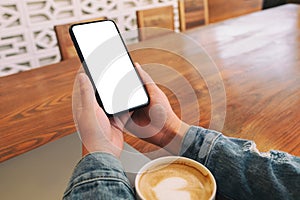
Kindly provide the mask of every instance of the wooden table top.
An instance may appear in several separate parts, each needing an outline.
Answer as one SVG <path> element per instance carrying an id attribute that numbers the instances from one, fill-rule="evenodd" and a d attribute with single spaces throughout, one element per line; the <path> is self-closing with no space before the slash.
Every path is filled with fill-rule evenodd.
<path id="1" fill-rule="evenodd" d="M 72 111 L 72 91 L 74 79 L 76 73 L 79 65 L 78 59 L 73 59 L 56 64 L 0 78 L 0 88 L 1 110 L 0 133 L 1 137 L 0 142 L 0 162 L 28 151 L 51 141 L 72 133 L 76 131 L 73 120 Z"/>
<path id="2" fill-rule="evenodd" d="M 175 112 L 187 123 L 215 129 L 229 136 L 255 140 L 260 151 L 267 151 L 271 149 L 278 149 L 295 155 L 300 156 L 300 12 L 300 6 L 290 4 L 203 27 L 190 30 L 183 34 L 172 34 L 135 44 L 129 47 L 133 60 L 142 64 L 144 68 L 160 86 L 167 95 Z M 72 88 L 76 72 L 80 65 L 77 59 L 71 59 L 56 64 L 0 78 L 1 119 L 0 124 L 0 162 L 77 131 L 72 120 L 71 100 Z M 127 142 L 142 152 L 151 151 L 158 148 L 127 135 L 125 138 Z M 205 52 L 199 45 L 204 46 Z"/>

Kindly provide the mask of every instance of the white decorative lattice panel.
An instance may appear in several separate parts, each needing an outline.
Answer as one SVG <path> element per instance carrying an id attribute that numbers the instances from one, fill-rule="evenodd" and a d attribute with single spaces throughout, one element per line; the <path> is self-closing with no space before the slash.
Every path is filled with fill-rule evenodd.
<path id="1" fill-rule="evenodd" d="M 137 37 L 136 28 L 137 30 L 135 11 L 141 9 L 146 9 L 170 4 L 174 5 L 175 15 L 177 17 L 177 0 L 21 0 L 0 0 L 0 76 L 3 76 L 43 66 L 60 61 L 60 55 L 54 30 L 53 29 L 54 25 L 68 23 L 76 21 L 105 16 L 116 21 L 120 31 L 126 31 L 135 30 L 130 32 L 129 37 L 125 39 L 130 42 L 137 42 Z"/>

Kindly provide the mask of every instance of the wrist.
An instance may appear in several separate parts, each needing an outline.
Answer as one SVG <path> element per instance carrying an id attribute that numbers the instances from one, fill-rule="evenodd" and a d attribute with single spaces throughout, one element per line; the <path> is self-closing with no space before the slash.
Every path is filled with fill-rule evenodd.
<path id="1" fill-rule="evenodd" d="M 191 126 L 182 121 L 176 116 L 176 119 L 171 120 L 171 123 L 165 127 L 165 129 L 163 132 L 164 135 L 163 136 L 160 142 L 160 147 L 164 148 L 165 149 L 171 153 L 175 155 L 178 155 L 184 137 L 186 133 L 190 127 Z"/>

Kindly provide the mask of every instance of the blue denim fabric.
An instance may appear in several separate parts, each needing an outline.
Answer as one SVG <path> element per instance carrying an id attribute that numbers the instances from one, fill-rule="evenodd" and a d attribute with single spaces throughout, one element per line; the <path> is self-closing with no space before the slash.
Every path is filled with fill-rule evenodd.
<path id="1" fill-rule="evenodd" d="M 218 193 L 230 199 L 242 200 L 245 199 L 253 200 L 257 199 L 261 200 L 266 199 L 271 200 L 282 199 L 286 200 L 293 199 L 300 199 L 300 158 L 292 156 L 286 153 L 277 151 L 271 151 L 267 153 L 259 153 L 253 141 L 225 137 L 221 133 L 194 126 L 188 130 L 182 144 L 180 155 L 193 159 L 203 164 L 210 169 L 215 177 L 218 188 Z M 135 195 L 124 172 L 120 161 L 112 155 L 106 153 L 96 152 L 84 157 L 75 168 L 74 171 L 64 195 L 64 200 L 77 199 L 135 199 Z"/>
<path id="2" fill-rule="evenodd" d="M 235 199 L 239 200 L 248 199 L 254 200 L 257 199 L 261 200 L 265 199 L 270 200 L 283 199 L 281 200 L 296 199 L 300 199 L 300 158 L 292 156 L 286 153 L 278 151 L 271 151 L 267 153 L 259 153 L 254 142 L 247 140 L 225 137 L 220 133 L 199 127 L 191 127 L 185 137 L 180 151 L 180 155 L 193 159 L 205 165 L 212 173 L 217 181 L 218 193 L 230 199 Z"/>
<path id="3" fill-rule="evenodd" d="M 126 176 L 124 172 L 120 161 L 112 155 L 107 153 L 99 152 L 94 152 L 96 153 L 89 154 L 83 158 L 81 160 L 77 165 L 74 170 L 73 174 L 65 192 L 63 199 L 68 200 L 72 199 L 73 200 L 82 199 L 86 200 L 109 199 L 134 199 L 134 192 L 130 185 L 129 181 Z"/>

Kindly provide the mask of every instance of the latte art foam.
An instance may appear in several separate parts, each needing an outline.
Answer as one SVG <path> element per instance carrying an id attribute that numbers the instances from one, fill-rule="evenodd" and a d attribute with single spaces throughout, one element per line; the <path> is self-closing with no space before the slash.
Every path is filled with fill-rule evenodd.
<path id="1" fill-rule="evenodd" d="M 175 199 L 190 200 L 191 198 L 191 196 L 188 190 L 188 183 L 185 179 L 178 177 L 171 177 L 173 178 L 168 178 L 160 182 L 157 186 L 153 188 L 153 190 L 157 199 Z"/>
<path id="2" fill-rule="evenodd" d="M 203 174 L 195 168 L 181 163 L 172 163 L 164 166 L 160 166 L 158 170 L 153 170 L 144 172 L 140 178 L 139 187 L 141 192 L 146 199 L 162 200 L 166 199 L 170 200 L 180 199 L 184 200 L 201 199 L 209 199 L 213 192 L 212 182 L 208 176 Z"/>

